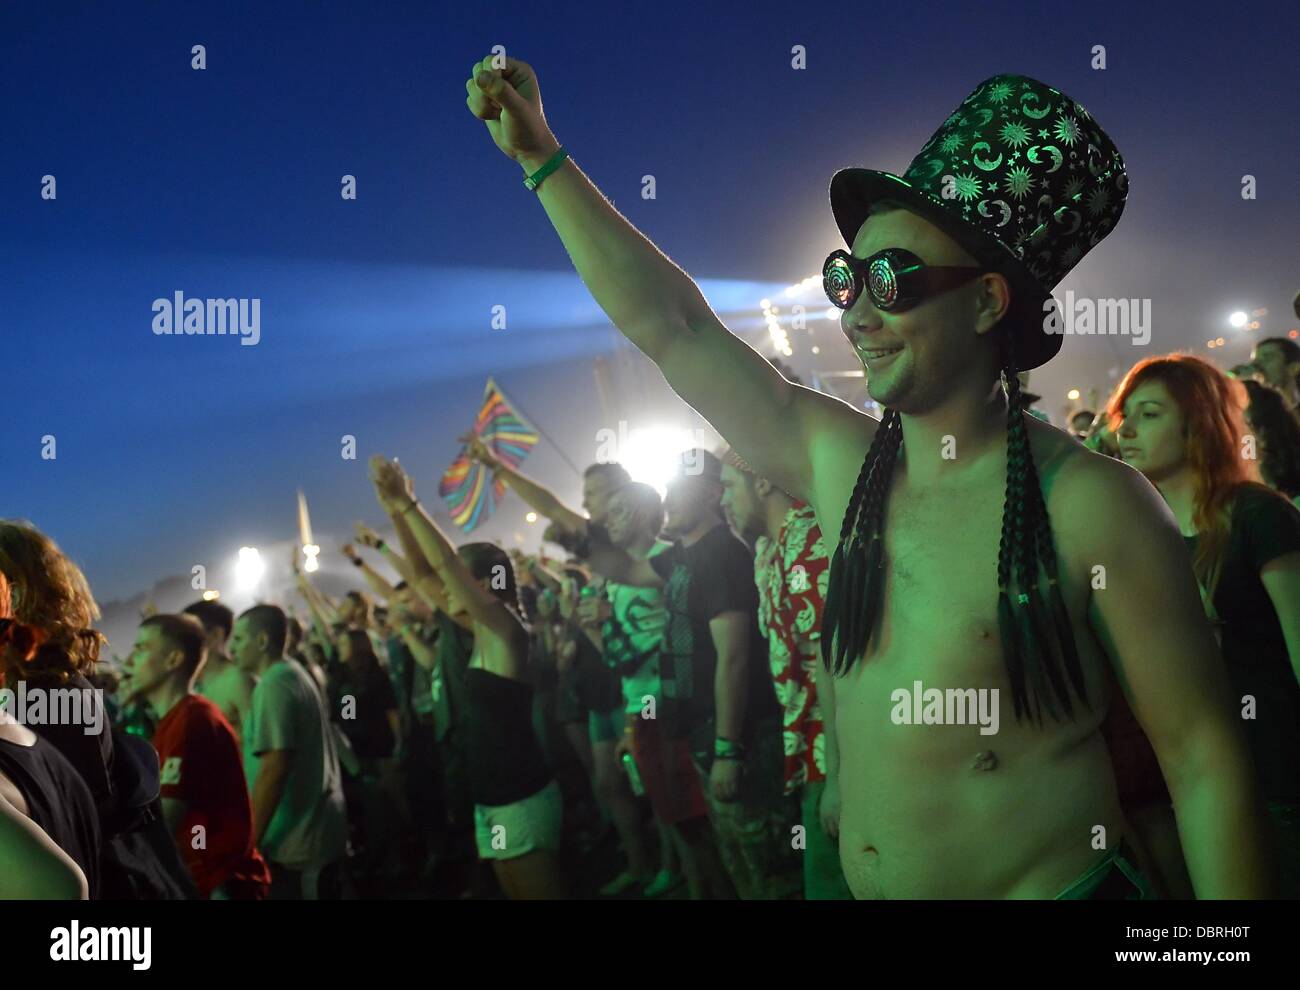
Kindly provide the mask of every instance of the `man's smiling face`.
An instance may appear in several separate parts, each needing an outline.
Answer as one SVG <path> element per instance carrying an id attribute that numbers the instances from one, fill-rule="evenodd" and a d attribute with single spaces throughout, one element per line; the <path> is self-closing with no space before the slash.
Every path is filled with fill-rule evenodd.
<path id="1" fill-rule="evenodd" d="M 865 288 L 851 308 L 841 315 L 841 328 L 865 368 L 869 395 L 878 402 L 904 413 L 921 414 L 935 407 L 950 393 L 953 381 L 969 376 L 992 359 L 992 341 L 980 333 L 994 325 L 978 326 L 982 306 L 986 307 L 990 283 L 1006 283 L 1000 276 L 986 274 L 948 291 L 937 293 L 900 314 L 878 310 Z M 978 262 L 942 230 L 918 215 L 897 207 L 874 213 L 861 225 L 851 254 L 862 260 L 886 248 L 901 248 L 914 254 L 930 266 L 974 266 Z"/>

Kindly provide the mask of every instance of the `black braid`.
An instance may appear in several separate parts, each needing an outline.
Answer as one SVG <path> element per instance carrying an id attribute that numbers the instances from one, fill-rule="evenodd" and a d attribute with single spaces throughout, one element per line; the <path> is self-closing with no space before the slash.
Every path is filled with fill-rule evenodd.
<path id="1" fill-rule="evenodd" d="M 1008 474 L 999 557 L 999 626 L 1011 681 L 1017 721 L 1027 715 L 1040 724 L 1044 706 L 1055 721 L 1074 712 L 1062 667 L 1080 698 L 1087 703 L 1082 672 L 1068 616 L 1056 581 L 1056 561 L 1049 520 L 1029 440 L 1011 336 L 1005 335 L 1004 380 L 1008 403 Z M 1048 572 L 1051 621 L 1040 591 L 1039 570 L 1040 560 Z M 1018 593 L 1012 605 L 1012 567 Z"/>
<path id="2" fill-rule="evenodd" d="M 874 625 L 883 582 L 882 527 L 884 501 L 902 440 L 901 419 L 897 412 L 887 408 L 865 457 L 843 522 L 839 541 L 831 561 L 822 625 L 822 656 L 825 667 L 837 674 L 844 674 L 864 651 Z"/>

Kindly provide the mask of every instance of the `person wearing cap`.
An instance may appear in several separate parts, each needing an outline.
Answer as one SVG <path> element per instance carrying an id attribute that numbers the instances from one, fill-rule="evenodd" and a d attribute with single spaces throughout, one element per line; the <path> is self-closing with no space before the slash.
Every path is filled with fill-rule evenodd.
<path id="1" fill-rule="evenodd" d="M 1136 898 L 1150 895 L 1135 834 L 1123 816 L 1100 728 L 1113 693 L 1122 689 L 1154 747 L 1171 793 L 1195 894 L 1206 899 L 1268 896 L 1270 870 L 1264 813 L 1240 721 L 1177 527 L 1155 488 L 1129 467 L 1088 450 L 1024 412 L 1018 373 L 1042 366 L 1061 350 L 1062 325 L 1050 292 L 1118 223 L 1129 191 L 1124 162 L 1112 139 L 1078 101 L 1033 78 L 1005 73 L 984 80 L 945 118 L 902 175 L 862 167 L 839 170 L 830 183 L 832 214 L 846 245 L 826 258 L 822 280 L 884 416 L 878 422 L 842 401 L 792 384 L 724 326 L 693 281 L 620 215 L 570 158 L 546 123 L 535 70 L 524 61 L 487 57 L 471 68 L 466 103 L 504 154 L 519 164 L 584 282 L 613 324 L 659 367 L 666 379 L 764 478 L 814 507 L 824 532 L 836 535 L 822 627 L 823 658 L 835 675 L 823 704 L 834 705 L 841 780 L 840 855 L 853 894 L 881 898 Z"/>

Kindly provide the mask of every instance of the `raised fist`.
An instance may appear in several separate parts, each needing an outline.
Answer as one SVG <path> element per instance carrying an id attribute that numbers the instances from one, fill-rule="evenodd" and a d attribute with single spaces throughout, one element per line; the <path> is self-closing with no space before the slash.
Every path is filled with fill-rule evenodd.
<path id="1" fill-rule="evenodd" d="M 487 56 L 472 66 L 470 76 L 466 83 L 468 109 L 478 118 L 484 121 L 493 141 L 503 153 L 530 171 L 534 171 L 560 147 L 545 120 L 536 74 L 529 64 L 500 54 Z"/>

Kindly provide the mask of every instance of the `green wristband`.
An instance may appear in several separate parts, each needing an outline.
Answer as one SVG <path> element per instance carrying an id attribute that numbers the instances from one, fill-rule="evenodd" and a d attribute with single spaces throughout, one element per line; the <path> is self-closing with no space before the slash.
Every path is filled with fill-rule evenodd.
<path id="1" fill-rule="evenodd" d="M 524 180 L 525 187 L 534 192 L 546 178 L 560 167 L 569 156 L 567 152 L 562 146 L 547 162 L 532 175 Z"/>

